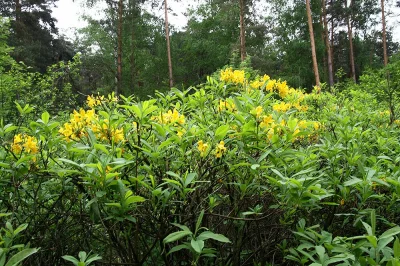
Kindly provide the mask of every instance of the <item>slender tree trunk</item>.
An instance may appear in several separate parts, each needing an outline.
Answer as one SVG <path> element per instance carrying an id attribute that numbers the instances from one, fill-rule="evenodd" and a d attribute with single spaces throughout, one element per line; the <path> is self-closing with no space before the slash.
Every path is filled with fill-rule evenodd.
<path id="1" fill-rule="evenodd" d="M 387 50 L 386 33 L 386 24 L 385 20 L 384 5 L 384 0 L 381 0 L 382 19 L 382 34 L 383 48 L 384 62 L 384 66 L 387 66 L 388 62 Z"/>
<path id="2" fill-rule="evenodd" d="M 314 37 L 312 20 L 310 4 L 310 0 L 306 0 L 306 6 L 307 12 L 308 22 L 310 37 L 311 48 L 312 54 L 313 68 L 315 76 L 316 84 L 318 86 L 320 86 L 320 80 L 319 76 L 317 60 L 316 56 L 315 45 Z"/>
<path id="3" fill-rule="evenodd" d="M 22 26 L 21 19 L 21 4 L 20 0 L 15 0 L 15 30 L 16 34 L 19 39 L 23 39 L 21 27 Z M 19 55 L 21 53 L 16 53 L 16 58 L 14 59 L 18 62 L 22 61 Z"/>
<path id="4" fill-rule="evenodd" d="M 325 38 L 326 33 L 324 29 L 324 23 L 323 12 L 321 12 L 320 17 L 320 24 L 322 29 L 321 34 L 321 39 L 322 43 L 325 43 L 326 36 Z M 323 75 L 322 79 L 325 80 L 326 76 L 328 72 L 329 71 L 325 71 L 328 69 L 327 55 L 325 52 L 323 55 L 323 66 L 324 72 L 323 70 Z"/>
<path id="5" fill-rule="evenodd" d="M 123 9 L 123 0 L 119 0 L 118 5 L 118 16 L 117 37 L 117 85 L 115 89 L 115 94 L 117 95 L 121 92 L 122 84 L 122 39 Z"/>
<path id="6" fill-rule="evenodd" d="M 334 74 L 334 61 L 333 57 L 334 53 L 334 28 L 335 30 L 334 18 L 332 14 L 331 19 L 331 27 L 330 31 L 331 35 L 330 44 L 330 51 L 332 62 L 332 71 Z M 333 7 L 334 1 L 332 0 L 330 2 L 331 7 Z"/>
<path id="7" fill-rule="evenodd" d="M 20 0 L 15 0 L 15 6 L 16 22 L 19 23 L 20 21 L 21 9 L 21 5 Z"/>
<path id="8" fill-rule="evenodd" d="M 240 45 L 241 61 L 244 61 L 246 58 L 246 51 L 245 38 L 245 34 L 244 15 L 244 0 L 239 0 L 240 8 Z"/>
<path id="9" fill-rule="evenodd" d="M 135 91 L 135 62 L 134 58 L 135 44 L 134 46 L 135 38 L 135 33 L 134 29 L 135 19 L 135 8 L 136 8 L 135 4 L 135 0 L 130 0 L 131 18 L 131 28 L 130 26 L 131 34 L 131 41 L 130 68 L 131 73 L 130 74 L 131 82 L 130 86 L 132 90 L 132 95 Z"/>
<path id="10" fill-rule="evenodd" d="M 164 0 L 165 14 L 165 23 L 166 35 L 167 49 L 168 59 L 169 77 L 169 85 L 171 89 L 173 86 L 173 79 L 172 64 L 170 46 L 169 30 L 168 15 L 168 11 L 167 0 Z"/>
<path id="11" fill-rule="evenodd" d="M 355 83 L 356 81 L 355 65 L 354 58 L 353 42 L 352 27 L 351 16 L 351 12 L 349 12 L 347 16 L 348 35 L 349 40 L 350 56 L 351 75 L 354 81 Z M 353 0 L 351 0 L 350 5 L 350 11 L 352 10 L 353 4 Z M 345 0 L 345 6 L 347 10 L 347 0 Z"/>
<path id="12" fill-rule="evenodd" d="M 333 86 L 334 85 L 333 74 L 333 70 L 332 57 L 330 45 L 328 29 L 328 26 L 326 14 L 326 1 L 324 0 L 322 0 L 323 12 L 323 19 L 324 29 L 325 35 L 324 33 L 326 50 L 327 53 L 328 67 L 329 86 Z"/>

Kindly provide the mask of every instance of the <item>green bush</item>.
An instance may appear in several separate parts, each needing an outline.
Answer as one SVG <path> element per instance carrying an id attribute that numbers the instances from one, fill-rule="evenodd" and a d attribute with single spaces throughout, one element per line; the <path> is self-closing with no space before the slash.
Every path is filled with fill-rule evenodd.
<path id="1" fill-rule="evenodd" d="M 173 89 L 168 93 L 161 93 L 147 101 L 136 101 L 134 97 L 88 96 L 86 107 L 71 113 L 69 118 L 53 117 L 46 111 L 36 121 L 25 118 L 31 107 L 20 105 L 19 111 L 22 122 L 4 125 L 0 130 L 0 181 L 3 187 L 0 193 L 0 207 L 2 212 L 12 212 L 13 219 L 28 225 L 23 242 L 42 248 L 26 262 L 32 265 L 63 265 L 66 254 L 77 254 L 82 250 L 90 250 L 101 255 L 103 263 L 129 263 L 142 265 L 262 265 L 267 262 L 276 265 L 289 265 L 293 262 L 305 265 L 325 265 L 347 260 L 336 255 L 346 254 L 349 265 L 367 265 L 363 258 L 375 251 L 374 263 L 389 262 L 397 266 L 398 256 L 397 231 L 387 231 L 399 224 L 399 197 L 400 193 L 398 124 L 390 122 L 390 111 L 378 105 L 373 95 L 350 89 L 337 94 L 321 92 L 318 87 L 310 94 L 288 87 L 286 82 L 227 68 L 212 77 L 203 85 L 183 91 Z M 383 247 L 382 253 L 376 251 L 375 242 Z M 351 248 L 352 243 L 359 240 L 357 248 Z M 336 248 L 346 249 L 345 254 Z"/>

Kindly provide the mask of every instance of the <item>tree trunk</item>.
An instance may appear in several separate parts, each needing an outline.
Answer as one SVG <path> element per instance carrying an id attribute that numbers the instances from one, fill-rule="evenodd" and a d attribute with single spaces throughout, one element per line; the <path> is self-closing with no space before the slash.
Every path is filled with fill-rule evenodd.
<path id="1" fill-rule="evenodd" d="M 21 27 L 22 29 L 21 14 L 21 4 L 20 0 L 15 0 L 15 31 L 17 38 L 21 40 L 23 39 L 22 32 Z M 22 58 L 20 57 L 20 53 L 15 53 L 15 58 L 16 62 L 20 62 Z"/>
<path id="2" fill-rule="evenodd" d="M 315 76 L 316 84 L 318 86 L 320 86 L 320 82 L 318 68 L 317 60 L 316 56 L 315 45 L 313 29 L 312 18 L 310 4 L 310 0 L 306 0 L 306 6 L 307 12 L 308 22 L 310 37 L 311 48 L 312 54 L 313 68 Z"/>
<path id="3" fill-rule="evenodd" d="M 388 62 L 387 50 L 386 35 L 386 26 L 384 10 L 384 0 L 381 0 L 382 19 L 382 34 L 383 48 L 384 62 L 384 66 L 387 66 Z"/>
<path id="4" fill-rule="evenodd" d="M 123 0 L 119 0 L 118 5 L 118 16 L 117 37 L 117 85 L 115 89 L 115 95 L 117 95 L 121 92 L 122 84 L 122 34 L 123 14 Z"/>
<path id="5" fill-rule="evenodd" d="M 246 53 L 245 38 L 245 34 L 244 15 L 244 0 L 239 0 L 240 8 L 240 45 L 241 61 L 244 61 L 246 58 Z"/>
<path id="6" fill-rule="evenodd" d="M 169 85 L 171 89 L 173 86 L 173 76 L 172 67 L 171 54 L 170 47 L 169 30 L 168 15 L 168 11 L 167 0 L 164 0 L 165 14 L 165 24 L 166 36 L 167 48 L 168 60 L 169 78 Z"/>
<path id="7" fill-rule="evenodd" d="M 350 13 L 349 11 L 347 17 L 348 35 L 349 40 L 350 56 L 350 61 L 351 71 L 351 75 L 355 83 L 356 81 L 356 77 L 355 68 L 354 57 L 353 42 L 352 29 L 351 12 L 353 5 L 353 0 L 351 0 L 350 5 Z M 345 6 L 347 10 L 347 0 L 345 0 Z"/>
<path id="8" fill-rule="evenodd" d="M 130 25 L 131 33 L 131 41 L 130 68 L 130 74 L 131 82 L 130 86 L 132 90 L 131 93 L 133 94 L 135 91 L 135 62 L 134 58 L 135 44 L 134 46 L 135 38 L 135 33 L 134 29 L 135 19 L 135 8 L 136 8 L 135 4 L 135 0 L 130 0 L 131 18 L 131 27 Z"/>
<path id="9" fill-rule="evenodd" d="M 16 22 L 19 23 L 20 23 L 21 7 L 21 5 L 20 0 L 15 0 L 15 6 Z"/>
<path id="10" fill-rule="evenodd" d="M 324 0 L 322 0 L 323 12 L 323 19 L 324 29 L 325 35 L 324 33 L 326 50 L 327 53 L 328 67 L 329 86 L 333 86 L 334 85 L 333 74 L 333 70 L 332 57 L 330 45 L 328 29 L 328 26 L 326 14 L 326 1 Z"/>
<path id="11" fill-rule="evenodd" d="M 335 30 L 334 18 L 332 14 L 331 19 L 331 27 L 330 31 L 331 35 L 330 44 L 330 51 L 332 62 L 332 71 L 334 74 L 334 62 L 333 58 L 334 52 L 334 28 Z M 334 1 L 332 0 L 330 2 L 331 7 L 333 7 Z"/>

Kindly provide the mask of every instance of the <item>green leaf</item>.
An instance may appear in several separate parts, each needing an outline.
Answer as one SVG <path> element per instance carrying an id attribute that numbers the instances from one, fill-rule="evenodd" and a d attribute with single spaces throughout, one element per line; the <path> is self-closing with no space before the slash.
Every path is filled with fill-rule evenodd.
<path id="1" fill-rule="evenodd" d="M 50 116 L 48 112 L 44 112 L 43 114 L 42 112 L 41 118 L 44 124 L 47 124 L 49 121 Z"/>
<path id="2" fill-rule="evenodd" d="M 105 146 L 105 145 L 100 144 L 96 143 L 98 144 L 94 144 L 94 148 L 103 152 L 108 155 L 109 155 L 109 151 L 108 150 Z"/>
<path id="3" fill-rule="evenodd" d="M 125 204 L 128 205 L 133 203 L 144 202 L 145 200 L 146 199 L 140 196 L 130 196 L 127 200 L 126 198 Z"/>
<path id="4" fill-rule="evenodd" d="M 218 127 L 215 133 L 215 137 L 216 141 L 222 140 L 226 135 L 229 129 L 229 125 L 223 125 L 219 127 Z"/>
<path id="5" fill-rule="evenodd" d="M 362 223 L 366 230 L 368 235 L 371 236 L 373 235 L 372 231 L 372 227 L 368 224 L 364 222 L 362 222 Z"/>
<path id="6" fill-rule="evenodd" d="M 359 183 L 363 181 L 362 180 L 358 178 L 354 178 L 352 179 L 347 181 L 342 184 L 345 186 L 345 187 L 354 185 Z"/>
<path id="7" fill-rule="evenodd" d="M 202 232 L 197 238 L 198 239 L 204 239 L 202 240 L 212 239 L 221 242 L 225 243 L 229 243 L 231 242 L 228 238 L 221 234 L 216 234 L 212 232 L 208 231 L 204 231 L 206 232 Z"/>
<path id="8" fill-rule="evenodd" d="M 74 265 L 78 265 L 79 261 L 75 258 L 73 256 L 67 255 L 62 256 L 63 259 L 73 263 Z"/>
<path id="9" fill-rule="evenodd" d="M 84 262 L 86 260 L 87 254 L 85 251 L 80 251 L 78 255 L 79 258 L 81 262 Z"/>
<path id="10" fill-rule="evenodd" d="M 185 188 L 186 187 L 190 184 L 191 184 L 193 180 L 194 180 L 197 175 L 197 173 L 190 173 L 186 176 L 184 184 Z"/>
<path id="11" fill-rule="evenodd" d="M 6 265 L 4 266 L 16 266 L 28 257 L 32 255 L 38 251 L 39 250 L 35 248 L 31 248 L 29 249 L 25 249 L 19 252 L 10 258 Z"/>
<path id="12" fill-rule="evenodd" d="M 388 245 L 389 243 L 393 241 L 394 237 L 390 237 L 388 238 L 380 239 L 377 245 L 377 250 L 380 251 Z"/>
<path id="13" fill-rule="evenodd" d="M 195 234 L 197 234 L 198 229 L 199 229 L 202 222 L 202 221 L 204 214 L 204 210 L 202 210 L 198 218 L 196 223 Z"/>
<path id="14" fill-rule="evenodd" d="M 367 235 L 369 236 L 366 236 L 366 238 L 371 244 L 374 248 L 377 248 L 377 240 L 376 236 L 371 235 Z"/>
<path id="15" fill-rule="evenodd" d="M 178 227 L 184 231 L 186 231 L 191 232 L 191 231 L 187 226 L 178 224 L 176 223 L 172 223 L 173 225 Z"/>
<path id="16" fill-rule="evenodd" d="M 399 226 L 395 226 L 397 227 L 394 227 L 384 232 L 379 238 L 380 239 L 382 239 L 394 236 L 400 233 L 400 228 Z"/>
<path id="17" fill-rule="evenodd" d="M 396 258 L 400 258 L 400 242 L 398 237 L 397 236 L 393 246 L 394 256 Z"/>
<path id="18" fill-rule="evenodd" d="M 191 241 L 191 245 L 194 250 L 198 253 L 200 254 L 202 250 L 204 247 L 204 241 L 202 240 L 196 240 L 192 239 Z"/>
<path id="19" fill-rule="evenodd" d="M 183 244 L 176 246 L 171 249 L 167 254 L 168 255 L 174 252 L 176 252 L 183 249 L 189 249 L 187 245 Z"/>
<path id="20" fill-rule="evenodd" d="M 165 237 L 163 241 L 164 243 L 168 243 L 176 241 L 184 237 L 192 234 L 192 232 L 188 231 L 179 231 L 170 234 L 166 237 Z"/>

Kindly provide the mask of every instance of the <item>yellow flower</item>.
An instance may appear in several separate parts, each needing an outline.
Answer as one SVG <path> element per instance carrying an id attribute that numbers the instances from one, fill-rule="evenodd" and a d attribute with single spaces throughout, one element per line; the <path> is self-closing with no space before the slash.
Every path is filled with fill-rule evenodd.
<path id="1" fill-rule="evenodd" d="M 250 85 L 253 89 L 257 89 L 261 88 L 264 84 L 265 83 L 257 80 L 255 80 L 251 82 Z"/>
<path id="2" fill-rule="evenodd" d="M 96 102 L 95 98 L 91 95 L 90 94 L 87 98 L 87 104 L 90 108 L 94 108 L 92 107 L 96 106 Z"/>
<path id="3" fill-rule="evenodd" d="M 315 130 L 319 130 L 321 126 L 321 123 L 319 122 L 313 122 L 313 126 Z"/>
<path id="4" fill-rule="evenodd" d="M 269 80 L 270 80 L 270 77 L 269 76 L 265 74 L 262 78 L 262 79 L 264 83 Z"/>
<path id="5" fill-rule="evenodd" d="M 25 142 L 24 145 L 23 145 L 26 152 L 29 153 L 33 154 L 38 152 L 37 142 L 36 138 L 35 138 L 31 136 L 26 136 Z"/>
<path id="6" fill-rule="evenodd" d="M 289 92 L 289 88 L 286 83 L 286 81 L 282 82 L 278 82 L 276 85 L 278 90 L 279 95 L 281 98 L 285 98 L 288 94 Z"/>
<path id="7" fill-rule="evenodd" d="M 226 153 L 226 148 L 224 144 L 224 141 L 220 141 L 220 142 L 221 143 L 217 144 L 215 152 L 215 157 L 217 158 L 221 158 L 224 153 L 225 151 Z"/>
<path id="8" fill-rule="evenodd" d="M 307 121 L 306 120 L 302 120 L 298 122 L 298 127 L 302 129 L 307 128 Z"/>
<path id="9" fill-rule="evenodd" d="M 20 153 L 24 150 L 26 152 L 32 154 L 34 154 L 38 152 L 37 141 L 36 137 L 25 135 L 18 134 L 14 136 L 13 143 L 11 146 L 11 150 L 15 153 L 19 154 Z"/>
<path id="10" fill-rule="evenodd" d="M 101 104 L 104 100 L 104 96 L 97 96 L 89 95 L 87 98 L 87 105 L 91 108 L 92 108 Z"/>
<path id="11" fill-rule="evenodd" d="M 251 113 L 252 114 L 256 116 L 256 118 L 259 118 L 261 115 L 263 111 L 263 110 L 262 106 L 258 106 L 252 110 Z"/>
<path id="12" fill-rule="evenodd" d="M 321 88 L 318 86 L 314 86 L 313 88 L 313 92 L 319 94 L 321 92 Z"/>
<path id="13" fill-rule="evenodd" d="M 269 124 L 273 123 L 274 119 L 273 121 L 272 115 L 268 115 L 270 116 L 265 116 L 264 115 L 263 120 L 260 124 L 261 127 L 268 127 Z"/>
<path id="14" fill-rule="evenodd" d="M 285 112 L 291 108 L 291 104 L 290 103 L 286 103 L 282 102 L 281 103 L 273 105 L 273 110 L 277 111 L 278 112 Z"/>
<path id="15" fill-rule="evenodd" d="M 341 199 L 340 204 L 342 207 L 345 203 L 345 200 L 343 199 Z"/>
<path id="16" fill-rule="evenodd" d="M 179 129 L 177 129 L 177 135 L 179 138 L 183 138 L 182 137 L 186 132 L 187 131 L 183 128 Z"/>
<path id="17" fill-rule="evenodd" d="M 111 135 L 114 143 L 118 143 L 124 141 L 124 132 L 122 128 L 120 129 L 116 129 L 111 132 Z"/>
<path id="18" fill-rule="evenodd" d="M 204 157 L 208 149 L 208 143 L 204 143 L 201 139 L 200 142 L 199 140 L 197 144 L 198 146 L 198 151 L 200 152 L 200 156 L 203 157 Z"/>
<path id="19" fill-rule="evenodd" d="M 276 80 L 269 80 L 266 86 L 266 90 L 270 92 L 273 92 L 276 82 Z"/>
<path id="20" fill-rule="evenodd" d="M 180 114 L 175 108 L 173 111 L 169 110 L 165 113 L 162 113 L 158 116 L 152 117 L 151 119 L 159 122 L 163 124 L 171 124 L 176 123 L 181 124 L 181 125 L 185 123 L 185 116 Z"/>
<path id="21" fill-rule="evenodd" d="M 219 113 L 220 112 L 224 110 L 231 111 L 229 112 L 234 112 L 236 111 L 236 107 L 234 103 L 230 103 L 227 101 L 220 100 L 218 108 Z"/>
<path id="22" fill-rule="evenodd" d="M 221 71 L 220 74 L 220 80 L 224 82 L 238 84 L 244 84 L 245 78 L 245 74 L 244 70 L 237 70 L 233 71 L 232 68 L 228 68 L 226 69 Z"/>

